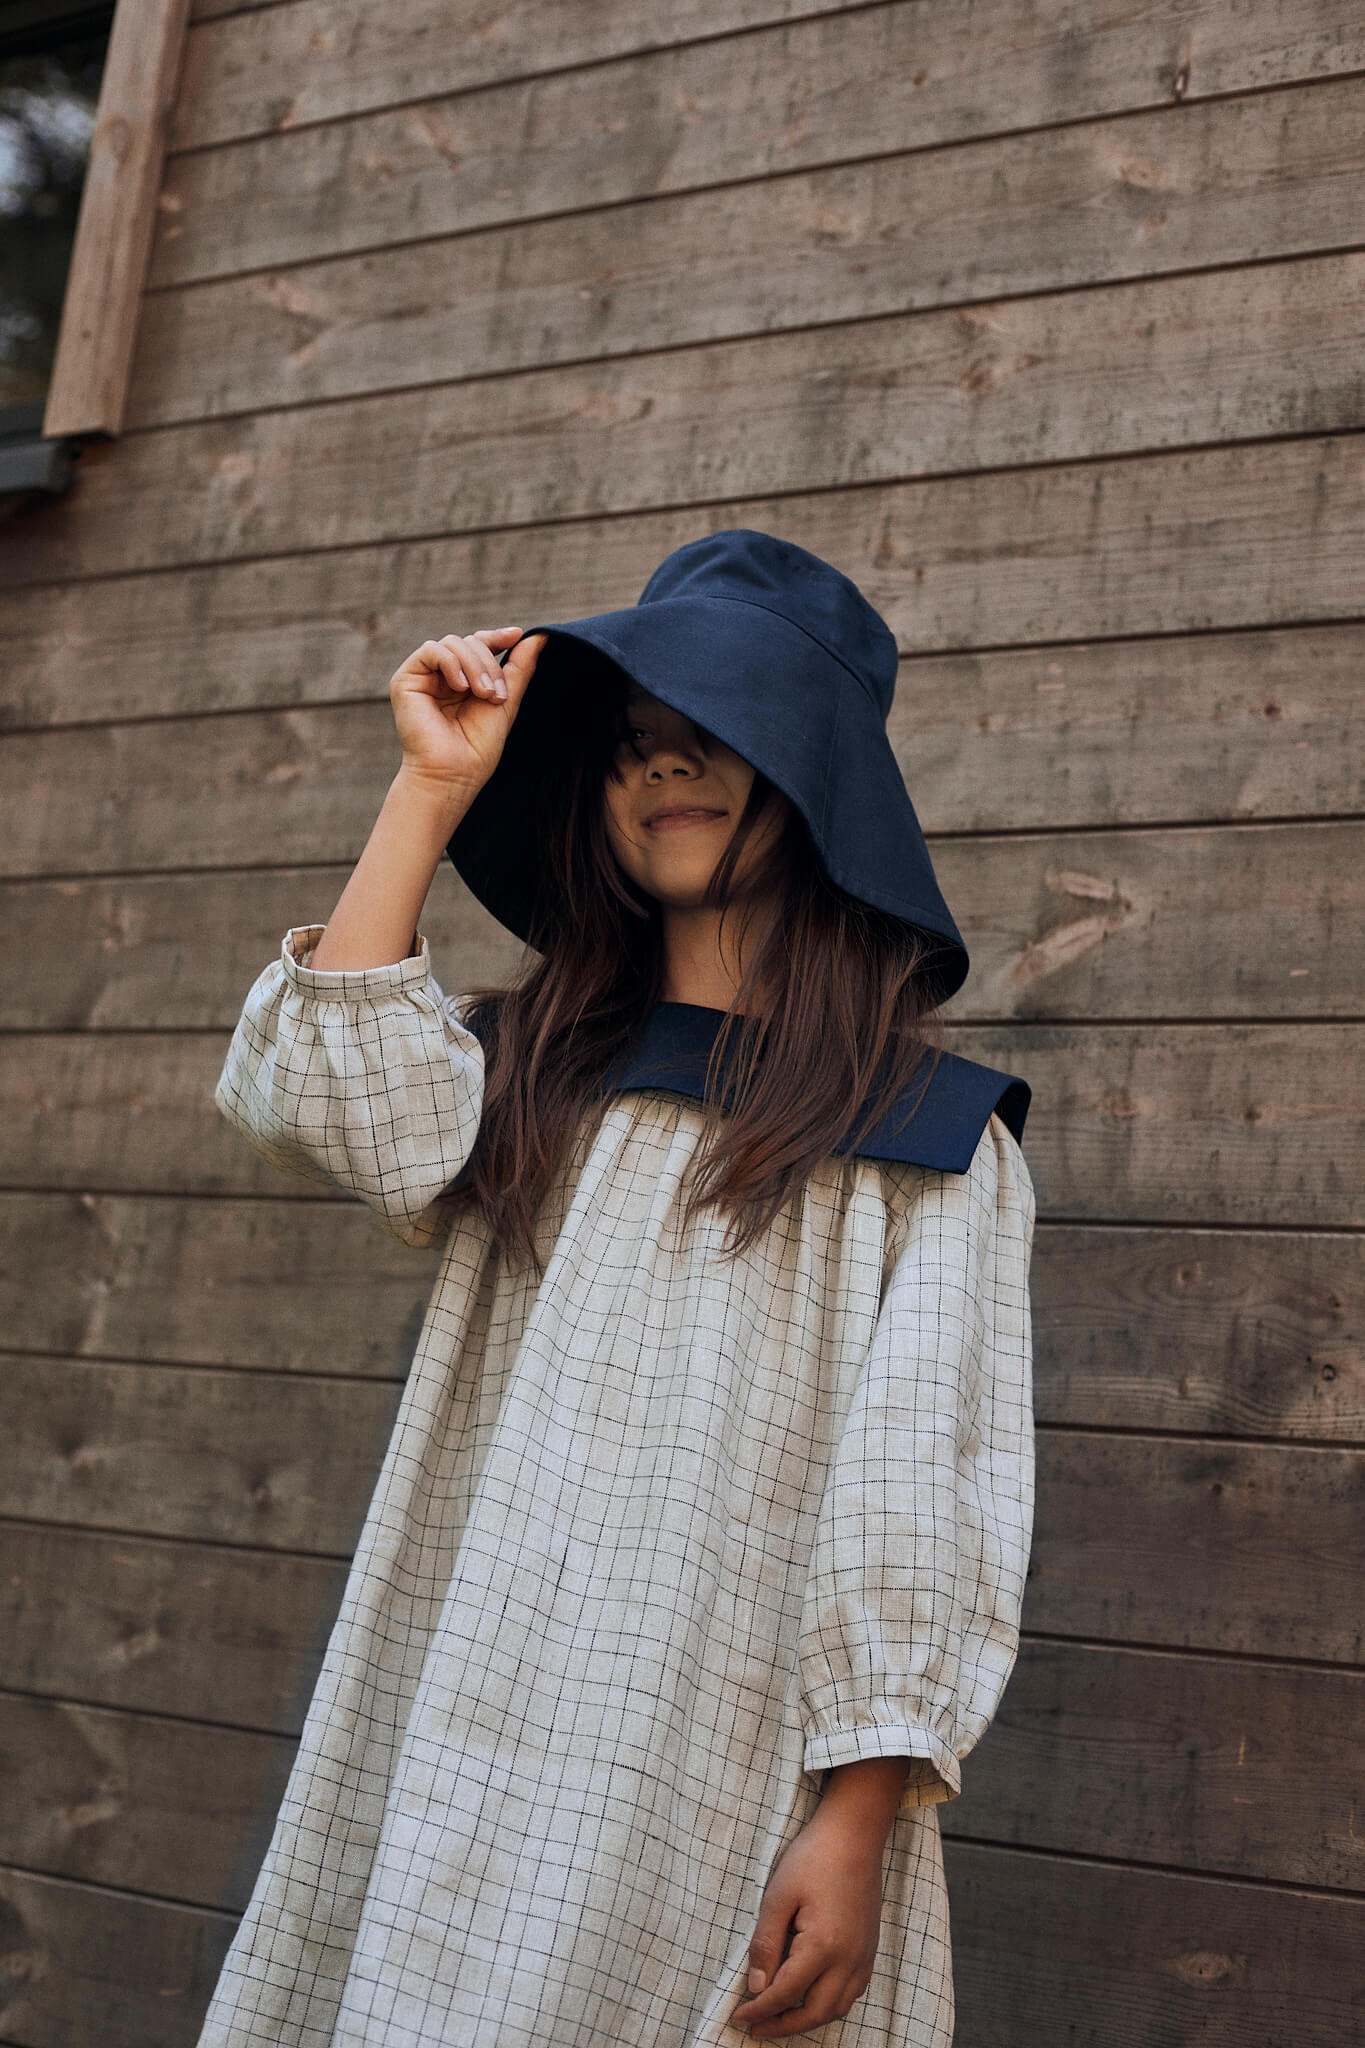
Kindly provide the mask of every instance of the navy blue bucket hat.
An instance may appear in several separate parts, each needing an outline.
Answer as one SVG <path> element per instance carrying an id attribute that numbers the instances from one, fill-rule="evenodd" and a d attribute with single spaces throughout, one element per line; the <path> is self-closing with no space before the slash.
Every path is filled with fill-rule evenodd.
<path id="1" fill-rule="evenodd" d="M 682 545 L 659 564 L 634 607 L 527 629 L 547 636 L 499 764 L 448 843 L 451 860 L 476 897 L 503 924 L 534 945 L 554 907 L 544 901 L 544 859 L 533 828 L 575 739 L 584 686 L 600 680 L 604 659 L 646 691 L 719 739 L 769 779 L 797 807 L 829 879 L 852 897 L 917 927 L 935 946 L 923 972 L 941 1002 L 960 988 L 968 972 L 968 953 L 937 884 L 925 840 L 885 730 L 899 661 L 894 634 L 852 581 L 825 561 L 789 541 L 742 527 L 718 532 Z"/>

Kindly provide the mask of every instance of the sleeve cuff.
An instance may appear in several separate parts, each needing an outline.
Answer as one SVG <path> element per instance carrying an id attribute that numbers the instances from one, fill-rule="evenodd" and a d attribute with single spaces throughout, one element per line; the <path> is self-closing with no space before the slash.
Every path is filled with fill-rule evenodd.
<path id="1" fill-rule="evenodd" d="M 961 1773 L 959 1760 L 943 1741 L 927 1729 L 907 1723 L 877 1722 L 811 1734 L 804 1741 L 803 1768 L 814 1775 L 834 1767 L 872 1757 L 901 1756 L 911 1758 L 902 1804 L 907 1808 L 939 1803 L 960 1795 Z"/>
<path id="2" fill-rule="evenodd" d="M 307 964 L 326 928 L 325 923 L 291 928 L 283 937 L 281 957 L 285 978 L 292 986 L 313 994 L 329 994 L 349 998 L 378 997 L 425 986 L 431 975 L 429 947 L 425 934 L 416 933 L 416 952 L 403 960 L 375 967 L 351 970 L 313 968 Z"/>

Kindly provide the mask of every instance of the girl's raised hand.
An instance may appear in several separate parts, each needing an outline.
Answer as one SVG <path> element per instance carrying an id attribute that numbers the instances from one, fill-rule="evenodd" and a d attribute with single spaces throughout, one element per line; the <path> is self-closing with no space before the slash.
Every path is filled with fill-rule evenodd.
<path id="1" fill-rule="evenodd" d="M 391 707 L 403 752 L 402 772 L 407 780 L 428 784 L 446 796 L 470 801 L 493 773 L 546 636 L 541 634 L 523 640 L 520 627 L 506 627 L 424 641 L 393 675 L 389 685 Z M 510 649 L 505 664 L 499 666 L 498 654 Z"/>

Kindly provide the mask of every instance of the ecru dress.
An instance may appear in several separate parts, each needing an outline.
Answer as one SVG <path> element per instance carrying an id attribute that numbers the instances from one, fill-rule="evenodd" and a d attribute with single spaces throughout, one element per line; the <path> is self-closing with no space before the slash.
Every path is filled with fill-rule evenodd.
<path id="1" fill-rule="evenodd" d="M 728 2017 L 745 1994 L 748 1946 L 771 1867 L 817 1807 L 825 1768 L 884 1753 L 915 1759 L 886 1850 L 882 1941 L 870 1987 L 845 2018 L 798 2037 L 833 2048 L 947 2048 L 954 2026 L 949 1924 L 936 1804 L 960 1790 L 960 1765 L 990 1722 L 1015 1659 L 1034 1501 L 1028 1265 L 1035 1197 L 1016 1137 L 991 1112 L 964 1172 L 832 1156 L 750 1252 L 727 1263 L 714 1211 L 683 1227 L 680 1205 L 704 1123 L 695 1100 L 646 1086 L 610 1096 L 543 1220 L 544 1277 L 497 1257 L 482 1223 L 434 1201 L 470 1152 L 481 1112 L 482 1048 L 434 979 L 424 937 L 413 957 L 372 971 L 314 971 L 306 964 L 323 926 L 297 927 L 249 993 L 217 1090 L 220 1109 L 283 1172 L 354 1191 L 409 1245 L 446 1241 L 440 1272 L 267 1855 L 207 2013 L 199 2048 L 742 2048 Z"/>

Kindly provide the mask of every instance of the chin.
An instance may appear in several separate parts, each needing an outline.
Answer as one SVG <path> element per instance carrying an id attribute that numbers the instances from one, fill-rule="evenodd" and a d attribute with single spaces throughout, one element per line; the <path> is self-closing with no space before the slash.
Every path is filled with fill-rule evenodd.
<path id="1" fill-rule="evenodd" d="M 705 904 L 712 869 L 708 866 L 704 873 L 682 877 L 639 877 L 639 886 L 646 890 L 664 908 L 679 910 L 692 910 L 700 908 Z"/>

